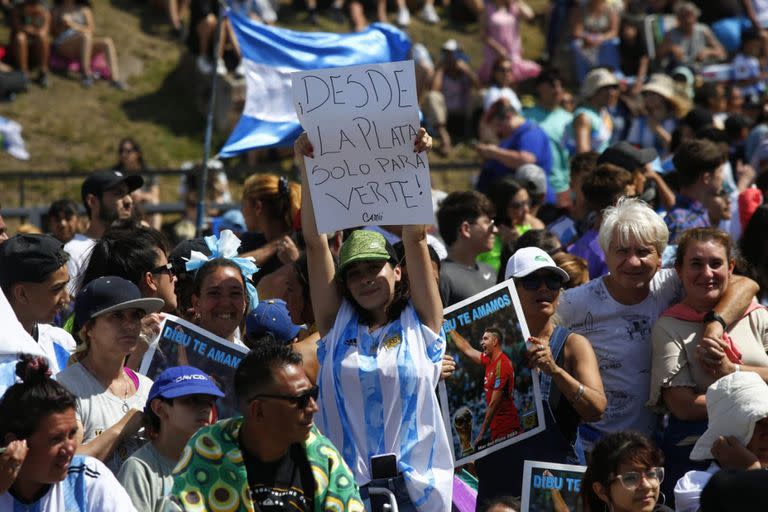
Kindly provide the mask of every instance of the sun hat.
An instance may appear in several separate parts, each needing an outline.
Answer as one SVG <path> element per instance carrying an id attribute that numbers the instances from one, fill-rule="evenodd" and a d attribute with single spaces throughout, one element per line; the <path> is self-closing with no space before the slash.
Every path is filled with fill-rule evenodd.
<path id="1" fill-rule="evenodd" d="M 768 416 L 768 386 L 757 373 L 744 371 L 732 373 L 716 381 L 706 391 L 706 402 L 708 421 L 708 427 L 695 444 L 690 456 L 690 460 L 705 460 L 714 459 L 711 449 L 714 442 L 720 437 L 734 436 L 744 445 L 748 444 L 753 436 L 755 424 Z"/>
<path id="2" fill-rule="evenodd" d="M 272 334 L 277 341 L 283 343 L 291 343 L 301 330 L 301 326 L 294 324 L 291 318 L 285 301 L 280 299 L 261 300 L 254 310 L 249 313 L 246 320 L 246 333 L 249 339 L 257 339 L 267 334 Z"/>
<path id="3" fill-rule="evenodd" d="M 396 255 L 392 247 L 380 233 L 368 230 L 355 230 L 349 236 L 342 245 L 339 255 L 339 263 L 338 272 L 341 272 L 351 264 L 359 261 L 374 260 L 386 260 L 390 261 L 395 265 L 398 261 Z"/>
<path id="4" fill-rule="evenodd" d="M 668 75 L 657 73 L 652 75 L 647 83 L 641 88 L 641 92 L 645 93 L 649 92 L 658 94 L 671 104 L 677 116 L 680 117 L 690 108 L 689 101 L 676 94 L 675 81 Z"/>
<path id="5" fill-rule="evenodd" d="M 556 264 L 549 254 L 537 247 L 525 247 L 516 251 L 508 261 L 505 272 L 505 279 L 514 278 L 521 278 L 526 276 L 541 269 L 546 269 L 554 271 L 562 280 L 562 282 L 567 282 L 570 278 L 567 272 L 556 265 Z"/>
<path id="6" fill-rule="evenodd" d="M 145 407 L 145 411 L 149 408 L 152 400 L 159 397 L 170 399 L 197 394 L 214 396 L 220 398 L 226 396 L 218 387 L 203 371 L 191 366 L 177 366 L 165 369 L 155 380 L 149 392 Z"/>
<path id="7" fill-rule="evenodd" d="M 103 276 L 87 283 L 77 295 L 75 301 L 75 319 L 74 326 L 76 332 L 91 319 L 110 312 L 132 309 L 140 309 L 146 314 L 160 311 L 164 305 L 164 300 L 157 298 L 144 298 L 136 285 L 128 280 L 115 276 Z"/>
<path id="8" fill-rule="evenodd" d="M 581 97 L 584 99 L 588 99 L 594 96 L 599 89 L 610 86 L 618 86 L 619 82 L 615 75 L 610 70 L 603 68 L 598 68 L 590 71 L 585 78 L 581 88 Z"/>

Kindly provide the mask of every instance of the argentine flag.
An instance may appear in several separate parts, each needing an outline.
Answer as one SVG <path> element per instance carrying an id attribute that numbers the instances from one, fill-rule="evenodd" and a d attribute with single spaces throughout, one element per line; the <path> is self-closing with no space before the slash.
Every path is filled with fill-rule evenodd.
<path id="1" fill-rule="evenodd" d="M 229 15 L 240 45 L 246 74 L 247 93 L 244 110 L 238 123 L 220 153 L 220 157 L 230 157 L 247 150 L 290 145 L 302 131 L 293 104 L 290 76 L 291 72 L 336 67 L 407 60 L 411 44 L 407 35 L 391 25 L 375 23 L 363 32 L 344 34 L 313 32 L 300 32 L 258 24 L 230 10 Z"/>

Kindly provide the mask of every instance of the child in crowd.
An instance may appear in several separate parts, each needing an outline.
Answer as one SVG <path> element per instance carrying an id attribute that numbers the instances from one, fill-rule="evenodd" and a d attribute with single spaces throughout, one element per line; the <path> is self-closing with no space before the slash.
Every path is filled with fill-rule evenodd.
<path id="1" fill-rule="evenodd" d="M 214 403 L 217 397 L 224 397 L 223 393 L 206 374 L 194 367 L 181 366 L 169 368 L 159 375 L 150 390 L 144 412 L 145 427 L 153 438 L 124 462 L 117 479 L 127 491 L 137 510 L 148 512 L 159 510 L 159 503 L 163 497 L 169 494 L 173 485 L 172 471 L 180 458 L 187 442 L 199 428 L 211 424 L 214 414 Z"/>

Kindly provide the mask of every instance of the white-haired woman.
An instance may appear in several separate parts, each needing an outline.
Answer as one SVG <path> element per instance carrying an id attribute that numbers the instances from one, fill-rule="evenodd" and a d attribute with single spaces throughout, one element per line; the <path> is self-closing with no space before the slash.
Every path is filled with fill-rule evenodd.
<path id="1" fill-rule="evenodd" d="M 607 433 L 622 430 L 634 430 L 650 435 L 656 430 L 657 420 L 655 413 L 645 407 L 649 394 L 651 366 L 651 328 L 664 310 L 681 299 L 682 292 L 680 281 L 672 269 L 660 270 L 661 256 L 667 243 L 669 231 L 664 222 L 647 204 L 636 198 L 621 198 L 614 207 L 604 210 L 598 238 L 605 255 L 609 273 L 582 286 L 564 292 L 558 311 L 563 326 L 588 337 L 596 353 L 608 402 L 602 421 L 581 426 L 580 432 L 587 443 L 595 441 Z M 758 289 L 756 283 L 744 278 L 735 278 L 714 309 L 729 323 L 739 319 Z M 708 322 L 705 327 L 705 336 L 714 339 L 722 339 L 723 327 L 717 322 Z"/>

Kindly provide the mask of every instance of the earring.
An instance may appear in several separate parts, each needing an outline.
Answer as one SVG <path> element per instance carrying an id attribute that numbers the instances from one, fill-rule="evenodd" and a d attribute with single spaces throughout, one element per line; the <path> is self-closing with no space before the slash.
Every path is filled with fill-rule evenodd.
<path id="1" fill-rule="evenodd" d="M 666 501 L 666 497 L 664 493 L 661 490 L 660 492 L 660 499 L 661 497 L 660 503 L 656 502 L 659 503 L 657 504 L 664 505 Z"/>

